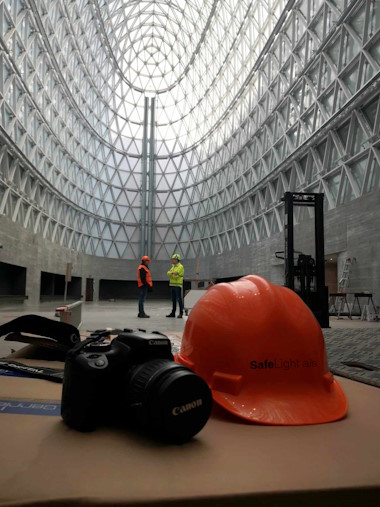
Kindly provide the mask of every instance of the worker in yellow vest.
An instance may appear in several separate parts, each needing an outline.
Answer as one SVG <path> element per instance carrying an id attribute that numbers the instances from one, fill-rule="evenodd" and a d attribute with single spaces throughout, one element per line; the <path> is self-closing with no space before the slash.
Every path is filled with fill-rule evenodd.
<path id="1" fill-rule="evenodd" d="M 178 300 L 180 313 L 177 318 L 182 318 L 183 314 L 182 285 L 183 287 L 184 268 L 180 261 L 180 254 L 174 254 L 171 259 L 172 264 L 171 269 L 166 273 L 169 277 L 169 283 L 171 292 L 172 302 L 172 312 L 165 317 L 174 318 L 175 316 L 177 305 Z"/>
<path id="2" fill-rule="evenodd" d="M 137 273 L 137 280 L 139 293 L 138 304 L 138 318 L 149 318 L 149 315 L 145 314 L 144 307 L 144 302 L 146 298 L 147 292 L 152 290 L 153 284 L 150 271 L 148 267 L 151 261 L 148 256 L 143 256 L 141 259 L 141 263 L 138 268 Z"/>

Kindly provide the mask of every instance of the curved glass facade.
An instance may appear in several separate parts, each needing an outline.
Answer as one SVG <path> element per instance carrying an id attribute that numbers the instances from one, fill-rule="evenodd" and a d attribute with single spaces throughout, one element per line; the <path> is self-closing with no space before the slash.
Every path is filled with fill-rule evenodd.
<path id="1" fill-rule="evenodd" d="M 223 253 L 277 234 L 283 227 L 281 196 L 287 190 L 324 192 L 326 209 L 332 209 L 380 187 L 379 135 L 380 131 L 379 81 L 380 77 L 380 3 L 372 0 L 272 0 L 174 0 L 170 1 L 76 0 L 0 0 L 1 36 L 0 68 L 0 212 L 53 242 L 84 253 L 112 258 L 138 259 L 142 248 L 141 234 L 150 228 L 153 259 L 167 259 L 175 250 L 189 258 Z"/>

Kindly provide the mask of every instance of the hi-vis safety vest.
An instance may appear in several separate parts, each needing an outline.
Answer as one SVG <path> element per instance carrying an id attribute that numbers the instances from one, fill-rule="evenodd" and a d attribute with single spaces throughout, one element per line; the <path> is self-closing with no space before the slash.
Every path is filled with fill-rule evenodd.
<path id="1" fill-rule="evenodd" d="M 177 286 L 182 287 L 183 283 L 184 272 L 184 268 L 182 264 L 180 263 L 175 264 L 177 265 L 172 265 L 171 269 L 166 273 L 169 277 L 169 285 L 172 286 Z M 173 273 L 177 273 L 176 275 Z"/>
<path id="2" fill-rule="evenodd" d="M 140 270 L 141 268 L 145 269 L 146 273 L 146 281 L 151 288 L 153 285 L 150 271 L 145 265 L 141 264 L 139 265 L 137 272 L 137 277 L 138 287 L 142 287 L 144 285 L 140 277 Z"/>

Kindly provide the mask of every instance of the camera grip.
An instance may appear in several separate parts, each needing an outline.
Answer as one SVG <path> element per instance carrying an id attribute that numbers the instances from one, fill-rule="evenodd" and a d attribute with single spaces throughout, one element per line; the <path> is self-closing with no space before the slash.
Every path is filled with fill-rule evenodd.
<path id="1" fill-rule="evenodd" d="M 97 407 L 98 391 L 98 387 L 101 380 L 98 371 L 84 371 L 75 360 L 66 359 L 62 395 L 61 415 L 64 421 L 68 426 L 80 431 L 87 432 L 92 431 L 96 428 L 98 421 Z"/>

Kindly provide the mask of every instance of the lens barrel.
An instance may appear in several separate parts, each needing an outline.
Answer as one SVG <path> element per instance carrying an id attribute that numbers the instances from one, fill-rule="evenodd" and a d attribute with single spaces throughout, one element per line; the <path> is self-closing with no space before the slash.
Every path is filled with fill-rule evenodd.
<path id="1" fill-rule="evenodd" d="M 179 443 L 187 441 L 201 430 L 206 423 L 210 415 L 212 404 L 212 396 L 210 390 L 205 381 L 185 366 L 166 359 L 156 359 L 140 364 L 134 368 L 129 378 L 127 389 L 128 416 L 134 418 L 135 422 L 166 440 Z"/>

